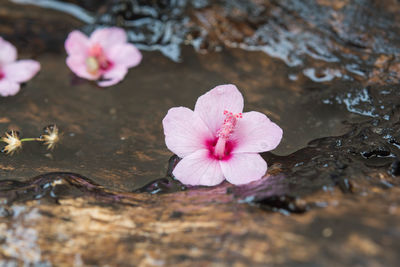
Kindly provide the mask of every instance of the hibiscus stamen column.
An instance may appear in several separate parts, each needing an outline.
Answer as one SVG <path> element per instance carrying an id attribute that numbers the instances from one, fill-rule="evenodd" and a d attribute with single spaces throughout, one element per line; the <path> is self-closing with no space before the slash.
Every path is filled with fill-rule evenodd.
<path id="1" fill-rule="evenodd" d="M 242 118 L 242 113 L 234 114 L 233 113 L 226 110 L 225 109 L 224 114 L 226 117 L 224 120 L 223 124 L 217 133 L 218 137 L 218 139 L 214 150 L 214 154 L 218 159 L 222 159 L 225 155 L 225 151 L 226 143 L 229 139 L 229 138 L 234 131 L 237 121 L 238 118 Z"/>

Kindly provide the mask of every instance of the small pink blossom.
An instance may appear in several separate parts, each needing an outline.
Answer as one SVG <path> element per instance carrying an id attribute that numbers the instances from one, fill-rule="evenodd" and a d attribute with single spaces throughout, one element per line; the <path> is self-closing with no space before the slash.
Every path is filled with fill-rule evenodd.
<path id="1" fill-rule="evenodd" d="M 175 107 L 170 109 L 163 120 L 163 124 L 166 144 L 170 150 L 182 158 L 173 171 L 173 175 L 184 184 L 213 186 L 219 184 L 225 179 L 234 184 L 245 184 L 262 178 L 267 170 L 267 164 L 258 153 L 273 150 L 280 143 L 283 132 L 279 126 L 269 120 L 264 114 L 255 111 L 242 113 L 244 104 L 243 97 L 235 85 L 220 85 L 199 97 L 193 111 L 185 107 Z"/>
<path id="2" fill-rule="evenodd" d="M 4 97 L 16 95 L 20 89 L 20 83 L 26 82 L 35 76 L 40 69 L 40 65 L 37 61 L 31 60 L 17 60 L 17 50 L 12 44 L 0 37 L 0 95 Z"/>
<path id="3" fill-rule="evenodd" d="M 77 76 L 90 80 L 99 80 L 98 85 L 104 87 L 110 86 L 118 83 L 124 78 L 129 68 L 136 66 L 140 63 L 142 56 L 139 50 L 133 44 L 127 43 L 127 37 L 124 29 L 114 27 L 95 30 L 89 38 L 81 32 L 76 30 L 71 32 L 67 38 L 65 44 L 65 48 L 68 55 L 66 62 L 68 66 Z"/>

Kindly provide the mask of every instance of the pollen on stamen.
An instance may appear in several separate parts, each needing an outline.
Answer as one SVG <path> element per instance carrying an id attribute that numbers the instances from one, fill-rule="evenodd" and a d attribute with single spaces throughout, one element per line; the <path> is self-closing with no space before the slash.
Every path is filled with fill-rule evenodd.
<path id="1" fill-rule="evenodd" d="M 86 59 L 86 63 L 87 71 L 92 74 L 96 74 L 99 69 L 99 63 L 95 57 L 89 57 Z"/>
<path id="2" fill-rule="evenodd" d="M 227 117 L 224 120 L 223 124 L 217 133 L 217 136 L 226 140 L 229 139 L 229 138 L 234 131 L 237 121 L 237 119 L 242 118 L 242 113 L 233 114 L 233 113 L 226 110 L 225 109 L 223 114 Z"/>

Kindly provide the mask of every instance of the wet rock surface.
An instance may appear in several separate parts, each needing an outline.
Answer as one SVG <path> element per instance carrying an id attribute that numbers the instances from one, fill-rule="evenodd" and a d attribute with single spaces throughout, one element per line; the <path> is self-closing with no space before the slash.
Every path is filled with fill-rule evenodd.
<path id="1" fill-rule="evenodd" d="M 280 266 L 317 265 L 336 265 L 339 261 L 342 265 L 381 266 L 395 266 L 397 262 L 397 240 L 400 228 L 398 224 L 399 210 L 398 188 L 392 188 L 389 194 L 385 189 L 374 187 L 374 191 L 364 196 L 345 195 L 337 189 L 312 195 L 309 201 L 315 202 L 316 207 L 300 214 L 289 214 L 284 207 L 273 213 L 260 209 L 258 205 L 250 205 L 244 201 L 237 201 L 236 196 L 241 195 L 240 191 L 249 188 L 234 188 L 236 195 L 232 193 L 232 187 L 227 184 L 212 188 L 195 188 L 172 194 L 121 193 L 111 192 L 75 174 L 48 174 L 18 185 L 3 182 L 2 186 L 12 186 L 12 190 L 5 188 L 0 194 L 4 199 L 1 211 L 0 224 L 3 242 L 1 247 L 2 263 L 42 265 L 60 264 L 71 265 L 139 265 L 143 266 L 174 265 L 208 265 L 212 263 L 227 266 L 234 264 L 260 266 L 267 264 Z M 18 200 L 11 197 L 20 193 L 22 197 Z"/>
<path id="2" fill-rule="evenodd" d="M 77 13 L 68 15 L 52 10 L 51 1 L 37 1 L 36 6 L 0 1 L 0 35 L 18 45 L 21 58 L 34 56 L 42 65 L 42 72 L 14 97 L 0 99 L 0 130 L 16 129 L 26 136 L 32 136 L 50 123 L 56 123 L 64 133 L 62 144 L 50 153 L 36 144 L 26 144 L 21 152 L 10 158 L 0 154 L 0 252 L 1 264 L 64 265 L 109 265 L 176 266 L 201 265 L 296 266 L 333 266 L 338 264 L 352 266 L 396 266 L 399 262 L 399 186 L 400 162 L 399 109 L 400 101 L 398 56 L 400 51 L 398 11 L 400 6 L 396 1 L 317 1 L 292 1 L 87 1 L 63 1 L 59 9 L 65 11 L 65 4 L 72 4 Z M 178 159 L 165 148 L 160 121 L 171 106 L 193 106 L 197 97 L 216 85 L 229 82 L 238 85 L 246 100 L 245 110 L 257 110 L 263 112 L 284 129 L 284 140 L 275 151 L 262 154 L 269 166 L 268 174 L 260 181 L 236 187 L 227 183 L 211 188 L 183 186 L 170 175 Z M 130 71 L 123 83 L 105 90 L 73 76 L 65 65 L 64 40 L 70 30 L 80 28 L 88 32 L 103 25 L 118 25 L 127 29 L 130 39 L 144 49 L 163 52 L 144 52 L 144 63 Z M 11 21 L 19 21 L 16 30 L 10 25 Z"/>

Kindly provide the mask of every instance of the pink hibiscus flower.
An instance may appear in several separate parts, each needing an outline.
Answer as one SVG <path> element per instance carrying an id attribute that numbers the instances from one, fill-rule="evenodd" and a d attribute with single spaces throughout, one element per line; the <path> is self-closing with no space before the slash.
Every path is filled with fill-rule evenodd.
<path id="1" fill-rule="evenodd" d="M 76 30 L 70 33 L 65 43 L 65 48 L 68 54 L 66 62 L 68 66 L 77 76 L 90 80 L 99 80 L 98 85 L 104 87 L 116 84 L 124 78 L 129 68 L 133 67 L 139 64 L 142 58 L 140 51 L 132 44 L 127 42 L 126 32 L 122 29 L 114 27 L 95 30 L 89 38 L 81 32 Z"/>
<path id="2" fill-rule="evenodd" d="M 219 184 L 225 179 L 234 184 L 245 184 L 262 178 L 267 170 L 267 164 L 258 153 L 272 150 L 280 143 L 283 132 L 281 128 L 267 118 L 264 114 L 255 111 L 242 113 L 244 104 L 243 97 L 235 85 L 220 85 L 198 98 L 194 111 L 184 107 L 175 107 L 170 109 L 163 120 L 163 124 L 166 144 L 168 148 L 182 159 L 173 170 L 173 175 L 184 184 L 213 186 Z"/>
<path id="3" fill-rule="evenodd" d="M 4 97 L 16 95 L 20 89 L 20 83 L 26 82 L 36 75 L 40 69 L 40 65 L 37 61 L 31 60 L 20 60 L 16 61 L 17 57 L 17 50 L 12 44 L 0 37 L 0 95 Z"/>

